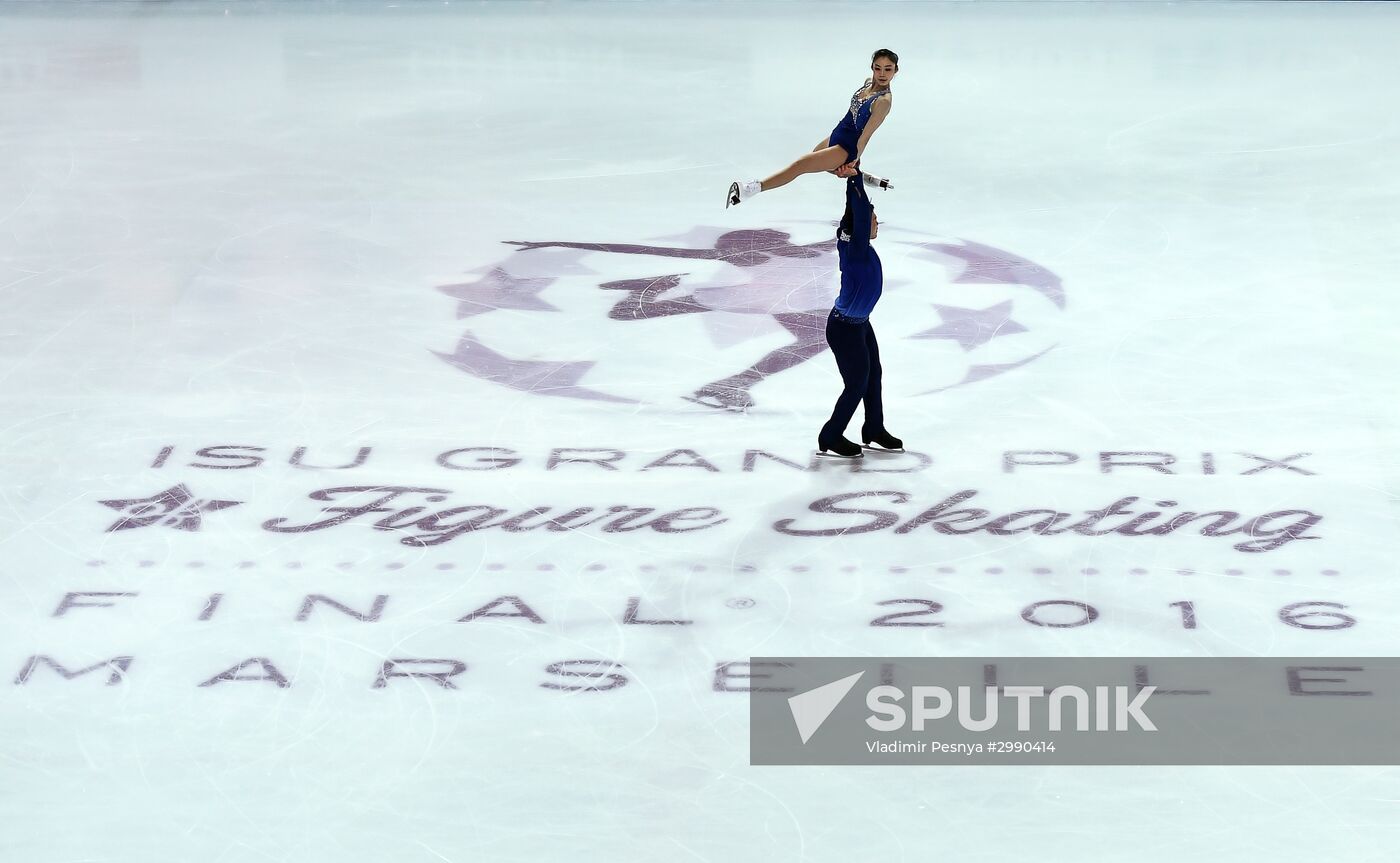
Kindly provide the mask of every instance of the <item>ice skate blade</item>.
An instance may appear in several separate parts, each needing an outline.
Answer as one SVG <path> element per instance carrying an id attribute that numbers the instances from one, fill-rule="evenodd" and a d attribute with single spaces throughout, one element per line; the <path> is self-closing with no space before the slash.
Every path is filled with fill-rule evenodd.
<path id="1" fill-rule="evenodd" d="M 863 443 L 862 448 L 873 452 L 893 454 L 901 454 L 905 452 L 904 448 L 891 449 L 882 447 L 877 444 L 871 443 Z"/>
<path id="2" fill-rule="evenodd" d="M 740 202 L 740 188 L 738 182 L 732 182 L 726 197 L 725 208 L 739 204 Z"/>
<path id="3" fill-rule="evenodd" d="M 827 452 L 819 450 L 814 454 L 819 458 L 838 460 L 845 460 L 850 461 L 860 459 L 864 457 L 864 452 L 848 456 L 833 452 Z"/>

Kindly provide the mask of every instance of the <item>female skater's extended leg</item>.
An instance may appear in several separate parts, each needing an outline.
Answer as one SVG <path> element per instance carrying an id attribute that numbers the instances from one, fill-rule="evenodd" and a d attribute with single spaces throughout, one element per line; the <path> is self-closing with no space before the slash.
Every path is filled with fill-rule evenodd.
<path id="1" fill-rule="evenodd" d="M 784 169 L 761 181 L 761 191 L 768 191 L 786 185 L 802 174 L 833 171 L 850 160 L 845 149 L 839 146 L 829 146 L 814 151 L 800 158 Z"/>
<path id="2" fill-rule="evenodd" d="M 832 172 L 849 162 L 847 150 L 841 146 L 819 146 L 818 148 L 800 158 L 784 169 L 763 180 L 734 181 L 726 195 L 726 207 L 733 206 L 752 198 L 761 192 L 778 188 L 789 183 L 797 177 L 807 173 Z"/>

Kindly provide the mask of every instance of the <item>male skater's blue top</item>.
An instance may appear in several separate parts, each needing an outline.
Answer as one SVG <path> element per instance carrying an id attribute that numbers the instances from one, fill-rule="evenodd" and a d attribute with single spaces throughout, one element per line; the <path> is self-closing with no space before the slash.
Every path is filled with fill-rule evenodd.
<path id="1" fill-rule="evenodd" d="M 841 290 L 834 307 L 837 313 L 856 322 L 866 320 L 881 296 L 883 280 L 881 260 L 869 242 L 873 208 L 866 194 L 863 173 L 858 173 L 847 180 L 847 202 L 852 214 L 852 228 L 849 236 L 839 230 L 837 247 L 841 272 Z"/>
<path id="2" fill-rule="evenodd" d="M 888 89 L 878 91 L 862 101 L 859 97 L 869 83 L 868 79 L 852 96 L 849 110 L 833 130 L 828 140 L 828 146 L 842 146 L 847 152 L 849 161 L 854 161 L 858 156 L 857 150 L 860 137 L 867 125 L 871 114 L 871 108 L 875 100 L 889 93 Z"/>

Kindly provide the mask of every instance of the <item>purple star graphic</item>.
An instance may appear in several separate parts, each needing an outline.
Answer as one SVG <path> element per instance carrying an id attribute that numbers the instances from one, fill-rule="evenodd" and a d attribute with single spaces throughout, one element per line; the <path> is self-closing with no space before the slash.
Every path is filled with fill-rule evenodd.
<path id="1" fill-rule="evenodd" d="M 1006 301 L 981 310 L 963 308 L 954 306 L 934 305 L 943 322 L 937 327 L 915 334 L 910 338 L 929 339 L 955 339 L 965 352 L 981 346 L 995 337 L 1026 332 L 1027 328 L 1011 320 L 1012 301 Z"/>
<path id="2" fill-rule="evenodd" d="M 1065 308 L 1065 294 L 1061 280 L 1058 276 L 1036 263 L 1006 251 L 964 239 L 961 245 L 945 243 L 911 243 L 932 254 L 927 257 L 951 257 L 964 263 L 964 269 L 952 282 L 964 284 L 996 284 L 1023 285 L 1033 289 L 1050 300 L 1059 308 Z"/>
<path id="3" fill-rule="evenodd" d="M 474 376 L 518 390 L 538 395 L 564 397 L 635 404 L 634 400 L 619 397 L 577 385 L 581 378 L 595 363 L 591 361 L 575 362 L 516 360 L 493 351 L 468 331 L 463 335 L 453 354 L 433 352 L 446 362 Z"/>
<path id="4" fill-rule="evenodd" d="M 98 501 L 103 505 L 121 512 L 123 516 L 107 528 L 106 532 L 138 528 L 159 524 L 179 530 L 196 531 L 200 529 L 202 514 L 238 505 L 242 502 L 219 500 L 195 500 L 185 484 L 179 484 L 148 498 Z"/>
<path id="5" fill-rule="evenodd" d="M 438 290 L 460 301 L 457 312 L 459 319 L 481 314 L 498 309 L 515 309 L 529 311 L 558 311 L 558 309 L 538 296 L 543 289 L 553 282 L 555 278 L 538 278 L 516 277 L 497 267 L 492 269 L 479 281 L 439 286 Z"/>
<path id="6" fill-rule="evenodd" d="M 985 380 L 1010 371 L 1025 365 L 1037 359 L 1047 353 L 1057 345 L 1053 345 L 1033 355 L 1014 362 L 1002 364 L 973 365 L 968 368 L 962 380 L 948 386 L 937 388 L 919 393 L 918 395 L 926 395 L 944 391 Z"/>
<path id="7" fill-rule="evenodd" d="M 519 247 L 518 252 L 531 251 L 530 255 L 515 255 L 510 262 L 517 277 L 531 277 L 572 275 L 576 276 L 596 274 L 596 271 L 584 265 L 582 261 L 590 252 L 584 249 L 539 248 L 532 250 Z"/>

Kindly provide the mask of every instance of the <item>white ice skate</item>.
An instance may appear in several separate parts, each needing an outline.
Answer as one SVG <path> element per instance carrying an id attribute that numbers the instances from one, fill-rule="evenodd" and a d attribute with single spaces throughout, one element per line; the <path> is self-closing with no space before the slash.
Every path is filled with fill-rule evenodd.
<path id="1" fill-rule="evenodd" d="M 753 180 L 740 182 L 736 181 L 731 184 L 726 199 L 726 208 L 736 205 L 755 196 L 762 190 L 760 181 Z"/>
<path id="2" fill-rule="evenodd" d="M 865 186 L 879 188 L 883 190 L 889 190 L 893 188 L 891 182 L 887 179 L 881 178 L 868 173 L 863 173 Z"/>

